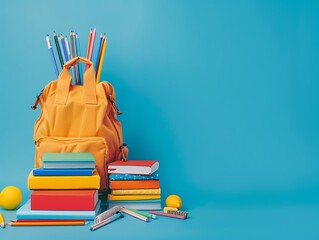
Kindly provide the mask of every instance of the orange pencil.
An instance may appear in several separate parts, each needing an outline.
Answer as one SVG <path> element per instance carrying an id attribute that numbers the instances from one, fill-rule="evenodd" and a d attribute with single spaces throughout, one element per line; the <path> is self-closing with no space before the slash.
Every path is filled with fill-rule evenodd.
<path id="1" fill-rule="evenodd" d="M 96 28 L 94 28 L 94 29 L 91 36 L 90 46 L 89 50 L 90 49 L 88 56 L 88 58 L 91 62 L 92 58 L 93 52 L 95 40 L 96 34 Z"/>
<path id="2" fill-rule="evenodd" d="M 86 221 L 82 220 L 77 220 L 69 221 L 71 220 L 66 221 L 62 221 L 56 220 L 57 221 L 52 220 L 44 221 L 36 221 L 38 220 L 30 221 L 22 221 L 16 220 L 18 221 L 11 221 L 13 222 L 6 224 L 9 226 L 78 226 L 85 225 L 86 223 Z"/>

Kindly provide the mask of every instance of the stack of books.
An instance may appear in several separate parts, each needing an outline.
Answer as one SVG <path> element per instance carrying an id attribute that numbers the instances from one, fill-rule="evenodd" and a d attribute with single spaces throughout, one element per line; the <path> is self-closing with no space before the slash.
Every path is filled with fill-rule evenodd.
<path id="1" fill-rule="evenodd" d="M 109 180 L 109 186 L 111 190 L 110 194 L 108 196 L 108 207 L 119 206 L 133 208 L 139 210 L 154 210 L 161 209 L 161 203 L 160 186 L 158 170 L 159 168 L 159 163 L 155 160 L 132 160 L 128 161 L 116 161 L 108 165 Z"/>
<path id="2" fill-rule="evenodd" d="M 31 194 L 30 200 L 21 207 L 17 212 L 17 220 L 93 220 L 100 208 L 100 202 L 98 199 L 98 190 L 100 187 L 100 178 L 95 168 L 95 160 L 92 154 L 88 152 L 82 152 L 80 153 L 43 153 L 42 160 L 42 168 L 33 169 L 30 173 L 28 179 L 28 186 L 30 190 L 34 190 Z"/>

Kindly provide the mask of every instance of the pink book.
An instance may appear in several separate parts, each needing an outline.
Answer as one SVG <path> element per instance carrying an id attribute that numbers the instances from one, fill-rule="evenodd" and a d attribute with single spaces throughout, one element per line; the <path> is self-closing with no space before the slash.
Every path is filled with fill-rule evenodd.
<path id="1" fill-rule="evenodd" d="M 146 175 L 150 175 L 159 169 L 159 162 L 156 160 L 129 160 L 127 161 L 116 161 L 109 164 L 108 165 L 108 173 L 113 174 L 111 173 L 118 174 L 135 174 Z"/>

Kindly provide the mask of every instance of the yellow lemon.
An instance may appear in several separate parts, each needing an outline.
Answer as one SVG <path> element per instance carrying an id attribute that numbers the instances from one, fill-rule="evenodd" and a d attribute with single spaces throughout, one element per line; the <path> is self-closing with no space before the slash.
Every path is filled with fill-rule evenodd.
<path id="1" fill-rule="evenodd" d="M 8 210 L 12 210 L 18 207 L 22 200 L 22 193 L 20 189 L 14 186 L 9 186 L 5 188 L 4 188 L 0 194 L 0 206 Z"/>
<path id="2" fill-rule="evenodd" d="M 182 202 L 181 198 L 177 195 L 171 195 L 167 197 L 166 202 L 166 206 L 168 207 L 179 208 L 177 209 L 181 208 L 182 204 Z"/>

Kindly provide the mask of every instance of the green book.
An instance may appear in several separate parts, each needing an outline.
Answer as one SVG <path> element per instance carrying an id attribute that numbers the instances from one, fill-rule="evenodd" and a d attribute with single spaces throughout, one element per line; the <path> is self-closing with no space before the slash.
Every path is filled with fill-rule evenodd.
<path id="1" fill-rule="evenodd" d="M 42 157 L 43 167 L 45 169 L 68 169 L 73 168 L 80 169 L 85 168 L 94 169 L 95 167 L 95 160 L 93 156 L 90 152 L 69 152 L 65 153 L 43 153 Z"/>

